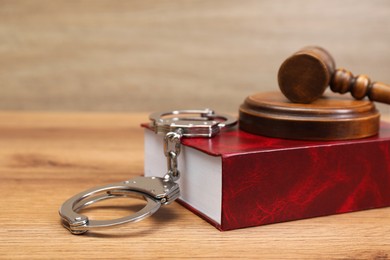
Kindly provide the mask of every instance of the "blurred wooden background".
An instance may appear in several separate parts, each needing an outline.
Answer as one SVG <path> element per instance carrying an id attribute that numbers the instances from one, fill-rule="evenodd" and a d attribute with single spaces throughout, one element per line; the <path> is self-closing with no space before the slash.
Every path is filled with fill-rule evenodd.
<path id="1" fill-rule="evenodd" d="M 375 80 L 390 83 L 390 0 L 356 1 L 318 0 L 314 1 L 250 0 L 110 0 L 82 1 L 62 0 L 0 1 L 0 110 L 145 111 L 177 108 L 210 107 L 227 112 L 235 112 L 246 96 L 258 91 L 278 90 L 276 78 L 278 68 L 285 58 L 304 46 L 314 44 L 323 46 L 333 54 L 338 66 L 347 68 L 356 74 L 365 73 Z M 382 112 L 389 112 L 388 106 L 379 106 Z"/>

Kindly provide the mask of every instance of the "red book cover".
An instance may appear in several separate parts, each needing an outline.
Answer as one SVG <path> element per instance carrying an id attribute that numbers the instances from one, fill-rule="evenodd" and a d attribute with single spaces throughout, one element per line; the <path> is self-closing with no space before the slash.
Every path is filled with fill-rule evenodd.
<path id="1" fill-rule="evenodd" d="M 183 151 L 179 158 L 181 200 L 183 204 L 221 230 L 228 230 L 294 220 L 389 206 L 390 202 L 390 124 L 382 123 L 379 136 L 356 140 L 336 141 L 310 141 L 279 139 L 255 135 L 236 129 L 225 131 L 213 138 L 182 138 Z M 162 152 L 162 138 L 146 128 L 145 133 L 145 175 L 161 176 L 165 174 L 166 162 Z"/>

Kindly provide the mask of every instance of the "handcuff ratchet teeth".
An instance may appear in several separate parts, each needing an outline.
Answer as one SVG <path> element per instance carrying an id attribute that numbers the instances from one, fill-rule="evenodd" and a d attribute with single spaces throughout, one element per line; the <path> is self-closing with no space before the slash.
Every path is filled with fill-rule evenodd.
<path id="1" fill-rule="evenodd" d="M 175 181 L 179 178 L 177 166 L 177 157 L 180 152 L 180 141 L 181 137 L 212 137 L 219 133 L 221 128 L 235 125 L 237 121 L 234 117 L 227 115 L 216 114 L 213 110 L 207 109 L 201 110 L 177 110 L 169 112 L 164 112 L 154 113 L 150 115 L 150 127 L 157 133 L 165 134 L 165 138 L 164 153 L 167 158 L 168 170 L 165 177 L 136 177 L 126 181 L 110 184 L 89 189 L 74 196 L 65 201 L 60 208 L 59 212 L 63 226 L 69 230 L 72 234 L 82 234 L 92 229 L 97 229 L 106 228 L 130 222 L 137 222 L 153 214 L 163 205 L 169 204 L 175 200 L 180 196 L 180 190 L 179 186 Z M 121 197 L 140 198 L 146 200 L 146 205 L 140 210 L 131 215 L 116 219 L 108 220 L 91 220 L 87 216 L 77 213 L 82 209 L 97 202 L 109 199 Z M 173 151 L 168 149 L 174 147 Z"/>

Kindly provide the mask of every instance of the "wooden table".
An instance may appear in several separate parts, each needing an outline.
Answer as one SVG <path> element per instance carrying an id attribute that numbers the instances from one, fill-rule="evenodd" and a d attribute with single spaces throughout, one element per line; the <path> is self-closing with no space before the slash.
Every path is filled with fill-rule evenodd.
<path id="1" fill-rule="evenodd" d="M 0 258 L 152 258 L 252 258 L 305 259 L 334 258 L 357 259 L 388 259 L 390 255 L 390 208 L 379 209 L 264 226 L 224 232 L 219 231 L 195 215 L 176 203 L 164 207 L 152 217 L 137 223 L 99 232 L 89 232 L 81 236 L 72 235 L 61 226 L 58 209 L 67 198 L 90 187 L 128 179 L 143 172 L 143 131 L 138 124 L 147 120 L 147 114 L 103 114 L 2 112 L 0 116 L 0 186 L 2 194 L 0 202 Z M 125 215 L 127 209 L 123 204 L 110 209 L 107 205 L 100 206 L 99 210 L 90 209 L 88 213 L 94 216 L 111 218 Z"/>

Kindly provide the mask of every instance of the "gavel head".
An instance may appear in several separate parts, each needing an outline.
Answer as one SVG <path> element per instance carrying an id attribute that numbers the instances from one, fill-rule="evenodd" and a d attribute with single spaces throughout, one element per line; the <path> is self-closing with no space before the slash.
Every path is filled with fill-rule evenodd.
<path id="1" fill-rule="evenodd" d="M 290 57 L 284 61 L 279 70 L 278 75 L 278 82 L 281 92 L 291 101 L 297 103 L 310 103 L 322 96 L 322 95 L 329 84 L 335 69 L 335 63 L 333 58 L 327 51 L 320 47 L 311 46 L 303 49 L 295 53 Z"/>

